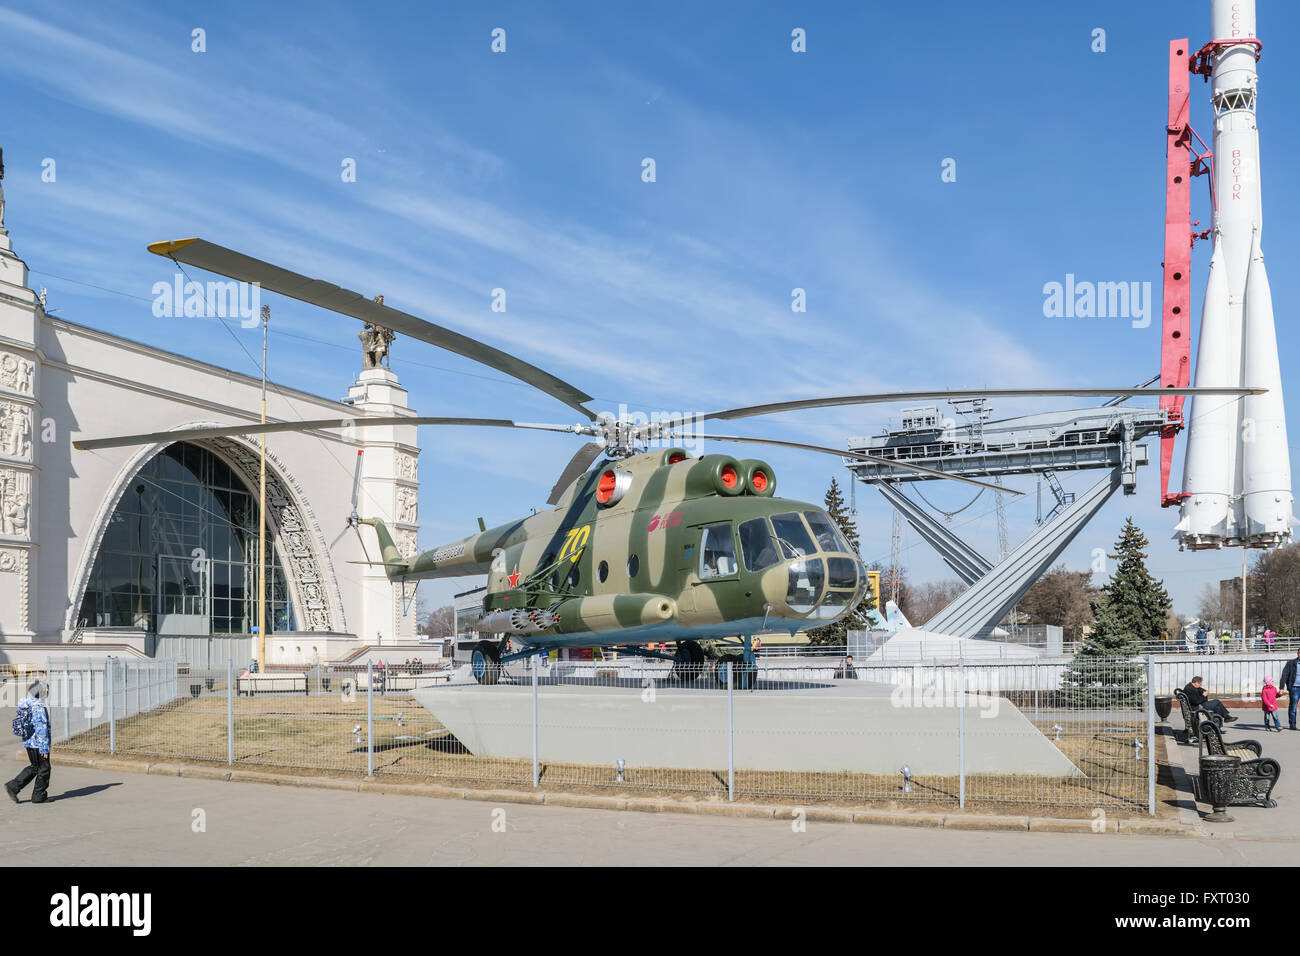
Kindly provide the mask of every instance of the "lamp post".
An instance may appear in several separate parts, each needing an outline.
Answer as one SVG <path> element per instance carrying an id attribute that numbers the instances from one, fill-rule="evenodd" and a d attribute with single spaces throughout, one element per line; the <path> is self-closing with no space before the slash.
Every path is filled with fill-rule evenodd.
<path id="1" fill-rule="evenodd" d="M 258 627 L 257 658 L 262 671 L 266 671 L 266 571 L 266 467 L 267 435 L 264 430 L 261 435 L 261 446 L 259 476 L 259 535 L 257 583 L 258 587 Z M 262 306 L 261 313 L 263 335 L 261 372 L 261 424 L 266 425 L 267 336 L 270 314 L 269 306 Z"/>

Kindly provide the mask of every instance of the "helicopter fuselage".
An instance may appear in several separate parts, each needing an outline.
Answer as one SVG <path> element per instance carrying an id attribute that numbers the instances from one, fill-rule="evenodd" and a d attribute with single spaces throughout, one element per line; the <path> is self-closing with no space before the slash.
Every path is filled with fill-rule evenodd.
<path id="1" fill-rule="evenodd" d="M 811 504 L 774 497 L 775 479 L 766 462 L 714 454 L 692 459 L 683 449 L 669 448 L 602 463 L 575 479 L 555 507 L 403 560 L 381 522 L 375 521 L 388 573 L 394 580 L 488 574 L 478 630 L 533 647 L 590 647 L 752 635 L 761 631 L 798 631 L 839 620 L 859 602 L 869 586 L 863 565 L 825 511 Z"/>

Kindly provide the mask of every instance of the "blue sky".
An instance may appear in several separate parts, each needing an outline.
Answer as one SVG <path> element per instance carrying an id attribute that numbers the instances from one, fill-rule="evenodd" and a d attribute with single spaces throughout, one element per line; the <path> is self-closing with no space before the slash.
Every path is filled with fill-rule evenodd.
<path id="1" fill-rule="evenodd" d="M 144 250 L 148 241 L 197 235 L 365 293 L 511 350 L 592 393 L 599 409 L 702 410 L 799 396 L 927 387 L 1139 384 L 1159 371 L 1159 320 L 1135 330 L 1127 319 L 1044 319 L 1042 286 L 1071 274 L 1096 281 L 1149 281 L 1160 296 L 1167 40 L 1208 40 L 1209 2 L 1024 3 L 999 5 L 866 3 L 758 4 L 206 3 L 193 9 L 107 2 L 0 6 L 0 143 L 5 147 L 7 222 L 16 247 L 62 317 L 255 374 L 247 356 L 215 321 L 153 318 L 150 288 L 175 270 Z M 577 441 L 549 435 L 423 429 L 421 545 L 431 547 L 541 503 Z M 1295 4 L 1258 0 L 1263 56 L 1259 99 L 1266 233 L 1285 384 L 1300 333 L 1288 319 L 1300 279 L 1282 265 L 1296 260 L 1296 196 L 1281 172 L 1300 146 L 1294 124 L 1300 81 L 1277 54 L 1300 40 Z M 569 422 L 563 405 L 432 346 L 399 339 L 392 362 L 420 412 Z M 1131 513 L 1152 538 L 1151 566 L 1189 613 L 1203 584 L 1239 572 L 1239 553 L 1182 554 L 1170 540 L 1176 512 L 1158 508 L 1158 467 L 1143 470 L 1137 497 L 1112 500 L 1065 554 L 1065 564 L 1082 571 Z M 338 398 L 359 370 L 355 321 L 273 297 L 272 377 L 288 385 Z M 833 445 L 880 429 L 897 408 L 808 411 L 728 429 Z M 835 459 L 754 448 L 775 466 L 781 495 L 817 501 L 840 468 Z M 857 495 L 865 558 L 888 560 L 891 512 L 873 490 Z M 973 543 L 995 553 L 994 505 L 988 495 L 962 516 Z M 909 530 L 904 561 L 915 581 L 953 576 Z M 1019 481 L 1028 494 L 1007 504 L 1013 542 L 1033 528 L 1033 485 Z M 1193 86 L 1193 123 L 1209 139 L 1208 87 Z M 953 508 L 970 499 L 963 487 L 927 492 Z M 1197 249 L 1193 287 L 1199 298 L 1209 250 Z M 436 602 L 467 582 L 423 584 Z M 1065 404 L 1004 403 L 1000 415 Z M 794 287 L 806 289 L 808 312 L 790 312 Z M 793 28 L 807 30 L 807 53 L 790 51 Z M 1205 186 L 1197 182 L 1194 208 L 1209 223 Z M 506 29 L 506 53 L 490 52 L 491 30 Z M 1097 475 L 1066 476 L 1066 489 L 1082 491 Z M 357 182 L 340 180 L 343 158 L 356 159 Z M 207 52 L 191 52 L 192 29 L 205 29 Z M 642 158 L 655 159 L 657 182 L 641 181 Z M 956 182 L 940 181 L 943 159 L 956 159 Z M 506 313 L 489 308 L 496 287 L 507 290 Z M 1106 53 L 1090 50 L 1095 27 L 1106 29 Z M 45 157 L 57 161 L 56 182 L 40 180 Z"/>

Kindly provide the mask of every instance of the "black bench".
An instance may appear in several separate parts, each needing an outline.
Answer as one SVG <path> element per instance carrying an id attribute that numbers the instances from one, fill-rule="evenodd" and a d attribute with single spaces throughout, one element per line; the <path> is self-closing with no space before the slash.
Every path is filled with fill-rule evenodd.
<path id="1" fill-rule="evenodd" d="M 1180 689 L 1175 691 L 1174 695 L 1179 704 L 1184 723 L 1185 742 L 1189 744 L 1198 743 L 1199 739 L 1197 729 L 1199 723 L 1197 715 L 1202 715 L 1207 720 L 1213 723 L 1217 729 L 1221 730 L 1223 721 L 1222 717 L 1207 710 L 1203 705 L 1193 708 L 1183 691 Z"/>
<path id="2" fill-rule="evenodd" d="M 1201 748 L 1206 754 L 1236 756 L 1245 761 L 1262 757 L 1262 744 L 1255 740 L 1234 741 L 1229 743 L 1224 741 L 1221 730 L 1213 721 L 1206 720 L 1201 722 Z"/>
<path id="3" fill-rule="evenodd" d="M 1240 762 L 1227 783 L 1226 805 L 1235 806 L 1259 805 L 1266 808 L 1276 807 L 1277 803 L 1270 796 L 1280 776 L 1280 764 L 1276 759 L 1263 757 L 1261 744 L 1257 741 L 1249 740 L 1225 745 L 1219 727 L 1211 720 L 1202 721 L 1200 729 L 1203 743 L 1202 756 L 1231 756 L 1240 758 Z M 1208 800 L 1210 795 L 1202 794 Z"/>

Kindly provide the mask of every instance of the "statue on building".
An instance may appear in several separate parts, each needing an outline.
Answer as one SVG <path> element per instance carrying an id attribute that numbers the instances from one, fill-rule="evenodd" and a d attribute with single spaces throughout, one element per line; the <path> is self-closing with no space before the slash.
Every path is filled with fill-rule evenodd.
<path id="1" fill-rule="evenodd" d="M 363 345 L 364 369 L 368 370 L 383 367 L 388 367 L 388 359 L 390 346 L 396 335 L 394 331 L 370 322 L 366 322 L 365 327 L 358 335 Z M 377 295 L 374 300 L 378 304 L 383 304 L 383 295 Z"/>

